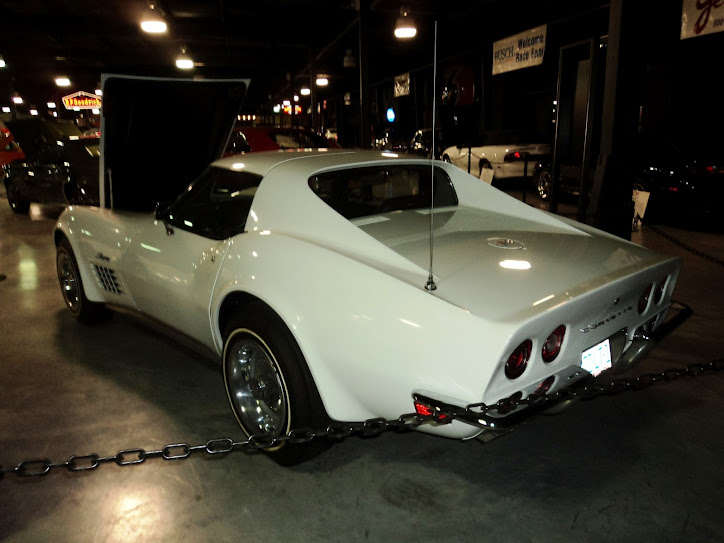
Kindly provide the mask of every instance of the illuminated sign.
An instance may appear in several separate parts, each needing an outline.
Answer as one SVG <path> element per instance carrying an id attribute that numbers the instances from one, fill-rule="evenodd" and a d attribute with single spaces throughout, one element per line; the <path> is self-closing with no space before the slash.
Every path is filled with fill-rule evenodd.
<path id="1" fill-rule="evenodd" d="M 399 76 L 395 76 L 394 81 L 394 97 L 409 96 L 410 94 L 410 77 L 409 73 L 407 73 Z"/>
<path id="2" fill-rule="evenodd" d="M 62 98 L 65 108 L 70 110 L 77 109 L 101 109 L 101 97 L 84 91 L 80 91 Z"/>

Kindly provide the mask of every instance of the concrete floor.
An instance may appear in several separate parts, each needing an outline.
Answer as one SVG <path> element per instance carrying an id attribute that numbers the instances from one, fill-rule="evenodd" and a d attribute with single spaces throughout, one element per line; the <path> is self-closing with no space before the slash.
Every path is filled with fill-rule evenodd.
<path id="1" fill-rule="evenodd" d="M 57 468 L 44 477 L 20 478 L 10 473 L 0 480 L 0 540 L 5 541 L 103 542 L 164 541 L 266 542 L 270 541 L 487 542 L 713 542 L 724 541 L 724 423 L 724 372 L 713 372 L 642 390 L 580 402 L 561 415 L 539 417 L 517 431 L 489 443 L 454 441 L 417 433 L 387 433 L 375 438 L 351 437 L 310 462 L 291 468 L 281 467 L 263 455 L 240 452 L 212 457 L 201 452 L 181 461 L 148 460 L 141 464 L 121 467 L 111 463 L 81 474 Z M 54 463 L 91 452 L 110 457 L 127 448 L 157 450 L 174 443 L 202 444 L 219 437 L 242 438 L 227 404 L 219 365 L 186 341 L 130 315 L 119 313 L 107 324 L 90 328 L 77 324 L 64 308 L 54 273 L 53 211 L 33 206 L 31 216 L 15 216 L 0 198 L 0 274 L 7 276 L 0 284 L 0 465 L 11 468 L 21 461 L 47 457 Z M 675 296 L 693 307 L 694 317 L 661 344 L 638 370 L 643 373 L 722 358 L 724 325 L 724 246 L 721 235 L 668 228 L 663 231 L 713 258 L 703 257 L 645 227 L 632 240 L 661 252 L 682 257 L 685 263 Z"/>

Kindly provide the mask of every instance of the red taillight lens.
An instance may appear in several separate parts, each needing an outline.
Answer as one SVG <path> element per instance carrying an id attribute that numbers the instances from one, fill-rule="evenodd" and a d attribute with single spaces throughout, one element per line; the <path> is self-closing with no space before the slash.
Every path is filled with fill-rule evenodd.
<path id="1" fill-rule="evenodd" d="M 447 419 L 447 415 L 440 413 L 436 412 L 433 408 L 427 405 L 420 402 L 415 401 L 414 404 L 415 410 L 419 415 L 426 416 L 434 416 L 438 421 L 442 421 Z"/>
<path id="2" fill-rule="evenodd" d="M 553 385 L 555 381 L 555 376 L 550 376 L 544 380 L 535 391 L 535 394 L 540 395 L 544 395 L 550 390 Z"/>
<path id="3" fill-rule="evenodd" d="M 662 300 L 664 295 L 667 279 L 665 276 L 657 285 L 657 287 L 654 293 L 654 303 L 659 304 Z"/>
<path id="4" fill-rule="evenodd" d="M 545 362 L 551 362 L 558 356 L 564 339 L 566 328 L 564 325 L 560 325 L 550 334 L 544 343 L 542 349 L 542 357 Z"/>
<path id="5" fill-rule="evenodd" d="M 510 379 L 515 379 L 521 376 L 526 369 L 532 349 L 532 343 L 529 339 L 522 342 L 513 352 L 509 357 L 505 365 L 505 375 Z"/>
<path id="6" fill-rule="evenodd" d="M 509 153 L 504 156 L 504 162 L 513 162 L 523 160 L 527 158 L 528 154 L 527 152 L 511 152 L 513 153 Z"/>
<path id="7" fill-rule="evenodd" d="M 647 307 L 651 293 L 653 285 L 649 284 L 644 291 L 641 296 L 638 303 L 638 310 L 639 314 L 643 314 Z"/>

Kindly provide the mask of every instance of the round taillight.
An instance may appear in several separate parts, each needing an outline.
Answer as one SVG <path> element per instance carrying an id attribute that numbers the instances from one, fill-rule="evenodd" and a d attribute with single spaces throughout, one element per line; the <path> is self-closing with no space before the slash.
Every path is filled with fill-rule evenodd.
<path id="1" fill-rule="evenodd" d="M 649 284 L 640 296 L 638 304 L 638 310 L 639 314 L 643 314 L 647 307 L 651 293 L 653 285 Z"/>
<path id="2" fill-rule="evenodd" d="M 551 333 L 543 344 L 542 351 L 542 357 L 545 362 L 551 362 L 557 357 L 560 351 L 563 341 L 566 329 L 565 325 L 560 325 Z"/>
<path id="3" fill-rule="evenodd" d="M 665 291 L 667 279 L 665 276 L 657 285 L 657 287 L 654 293 L 654 301 L 657 305 L 662 301 Z"/>
<path id="4" fill-rule="evenodd" d="M 509 357 L 505 365 L 505 375 L 510 379 L 515 379 L 521 376 L 526 369 L 532 349 L 532 344 L 531 340 L 527 339 L 518 346 Z"/>

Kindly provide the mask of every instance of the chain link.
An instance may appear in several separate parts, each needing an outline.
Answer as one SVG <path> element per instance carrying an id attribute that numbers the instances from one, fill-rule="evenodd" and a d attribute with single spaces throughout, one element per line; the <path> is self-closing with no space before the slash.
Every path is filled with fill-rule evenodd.
<path id="1" fill-rule="evenodd" d="M 693 254 L 720 266 L 724 266 L 724 261 L 691 246 L 687 244 L 657 227 L 652 225 L 647 224 L 644 226 L 671 242 L 685 250 Z"/>
<path id="2" fill-rule="evenodd" d="M 186 443 L 169 444 L 159 450 L 149 451 L 139 448 L 121 450 L 114 456 L 101 457 L 96 453 L 72 456 L 65 462 L 53 463 L 47 458 L 21 461 L 15 468 L 6 468 L 0 465 L 0 480 L 8 473 L 13 473 L 19 477 L 36 477 L 46 475 L 53 469 L 64 468 L 71 472 L 88 471 L 93 470 L 106 463 L 116 463 L 119 467 L 140 464 L 150 458 L 161 458 L 165 460 L 184 459 L 199 451 L 211 455 L 220 455 L 243 450 L 263 450 L 288 442 L 292 444 L 302 444 L 323 438 L 342 440 L 355 435 L 362 437 L 375 436 L 388 431 L 407 431 L 425 422 L 447 424 L 458 418 L 464 419 L 466 415 L 484 416 L 490 413 L 503 415 L 518 408 L 575 399 L 587 400 L 604 395 L 613 395 L 628 391 L 638 391 L 660 383 L 669 383 L 684 377 L 697 377 L 707 372 L 724 370 L 724 358 L 706 363 L 696 363 L 680 368 L 674 368 L 629 379 L 618 379 L 600 383 L 596 381 L 580 389 L 564 389 L 551 394 L 533 394 L 525 398 L 505 398 L 494 404 L 474 403 L 460 408 L 452 407 L 429 416 L 415 413 L 404 414 L 395 419 L 374 418 L 354 423 L 333 422 L 323 429 L 297 428 L 282 436 L 275 437 L 261 434 L 253 435 L 242 441 L 235 441 L 230 438 L 220 438 L 212 439 L 201 445 L 192 446 Z"/>

